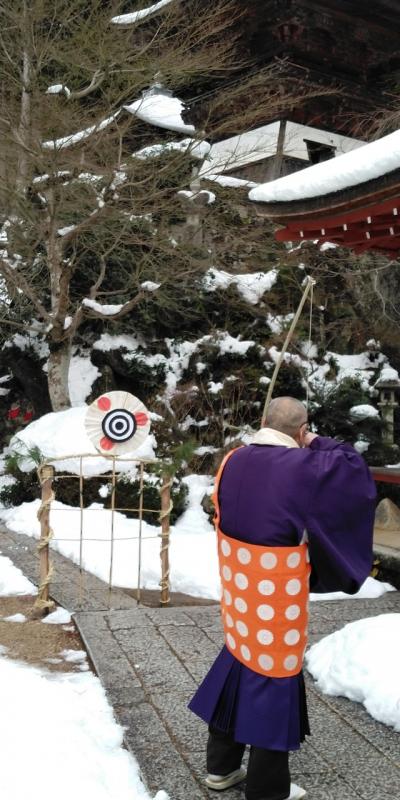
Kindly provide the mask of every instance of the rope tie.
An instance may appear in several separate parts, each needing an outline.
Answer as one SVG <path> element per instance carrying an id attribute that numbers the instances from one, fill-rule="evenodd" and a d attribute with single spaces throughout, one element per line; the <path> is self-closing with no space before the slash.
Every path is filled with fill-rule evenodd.
<path id="1" fill-rule="evenodd" d="M 159 535 L 161 538 L 161 543 L 160 556 L 162 563 L 164 554 L 169 552 L 169 531 L 162 531 Z M 169 583 L 170 571 L 169 566 L 161 577 L 159 584 L 161 591 L 161 596 L 165 590 L 167 593 L 169 589 Z M 173 503 L 170 497 L 170 500 L 168 508 L 160 511 L 159 518 L 160 524 L 167 517 L 170 515 L 173 507 Z M 170 479 L 165 483 L 163 483 L 160 490 L 160 494 L 171 488 L 173 483 L 172 479 Z M 169 598 L 164 601 L 161 597 L 160 602 L 161 605 L 165 605 L 169 604 Z"/>
<path id="2" fill-rule="evenodd" d="M 46 609 L 52 609 L 55 605 L 54 601 L 48 599 L 44 599 L 43 595 L 46 591 L 52 580 L 54 572 L 53 565 L 49 562 L 48 568 L 46 576 L 42 579 L 38 588 L 38 596 L 35 601 L 33 609 L 33 617 Z M 55 494 L 52 487 L 46 500 L 41 497 L 41 503 L 36 516 L 41 524 L 44 513 L 50 513 L 51 504 L 55 499 Z M 41 537 L 36 545 L 39 553 L 46 548 L 48 548 L 50 543 L 54 536 L 53 528 L 48 524 L 47 534 L 41 533 Z M 45 473 L 46 465 L 41 465 L 37 470 L 37 474 L 40 486 L 43 494 L 43 487 L 46 481 L 50 480 L 53 476 Z"/>

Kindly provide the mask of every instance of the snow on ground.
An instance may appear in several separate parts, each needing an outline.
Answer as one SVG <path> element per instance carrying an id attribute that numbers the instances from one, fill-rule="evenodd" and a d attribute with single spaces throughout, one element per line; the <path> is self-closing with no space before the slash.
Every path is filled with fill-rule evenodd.
<path id="1" fill-rule="evenodd" d="M 307 666 L 321 691 L 328 695 L 342 696 L 363 704 L 371 716 L 387 725 L 393 726 L 395 730 L 400 731 L 400 687 L 399 674 L 400 652 L 400 614 L 384 614 L 378 616 L 361 620 L 348 624 L 311 647 L 306 657 Z"/>
<path id="2" fill-rule="evenodd" d="M 261 202 L 285 202 L 324 195 L 328 193 L 342 190 L 379 177 L 399 168 L 400 164 L 400 129 L 378 140 L 362 146 L 356 149 L 332 159 L 320 163 L 252 189 L 249 194 L 250 200 Z"/>
<path id="3" fill-rule="evenodd" d="M 5 648 L 0 648 L 0 705 L 1 709 L 0 744 L 2 763 L 0 774 L 0 796 L 9 800 L 28 798 L 46 800 L 69 800 L 73 797 L 95 798 L 99 800 L 151 800 L 141 781 L 137 761 L 122 747 L 123 729 L 115 721 L 104 690 L 97 677 L 88 672 L 51 673 L 5 657 Z M 157 800 L 165 798 L 164 792 L 158 792 Z"/>
<path id="4" fill-rule="evenodd" d="M 357 593 L 353 595 L 347 594 L 343 592 L 336 592 L 320 594 L 314 593 L 310 593 L 310 600 L 313 601 L 347 599 L 371 599 L 379 597 L 388 592 L 397 590 L 391 584 L 379 581 L 372 577 L 368 577 L 363 584 Z"/>
<path id="5" fill-rule="evenodd" d="M 35 420 L 13 437 L 10 443 L 10 450 L 18 450 L 23 454 L 33 447 L 37 447 L 46 459 L 54 459 L 69 455 L 75 457 L 54 462 L 55 469 L 60 471 L 75 472 L 79 473 L 80 455 L 89 455 L 93 456 L 82 461 L 82 471 L 85 476 L 97 475 L 109 471 L 111 462 L 99 455 L 87 435 L 84 425 L 87 405 L 73 407 L 61 412 L 52 412 Z M 155 436 L 149 435 L 143 445 L 132 453 L 132 458 L 154 459 Z M 20 467 L 22 471 L 31 471 L 35 466 L 28 456 L 21 462 Z M 117 466 L 119 472 L 127 471 L 132 469 L 132 462 L 126 461 L 120 461 Z"/>
<path id="6" fill-rule="evenodd" d="M 29 595 L 33 595 L 37 594 L 37 589 L 23 574 L 21 570 L 15 566 L 9 558 L 4 556 L 0 556 L 0 596 Z"/>
<path id="7" fill-rule="evenodd" d="M 203 497 L 210 485 L 210 477 L 193 475 L 184 479 L 189 489 L 188 507 L 171 531 L 170 543 L 171 589 L 201 597 L 219 599 L 219 577 L 216 544 L 214 530 L 200 504 Z M 110 563 L 111 511 L 103 509 L 102 504 L 94 504 L 83 513 L 83 567 L 108 583 Z M 116 511 L 114 525 L 114 540 L 113 585 L 133 588 L 137 587 L 139 522 Z M 54 532 L 53 548 L 79 564 L 80 510 L 55 501 L 52 505 L 50 522 Z M 142 546 L 141 587 L 151 589 L 158 589 L 161 576 L 160 563 L 160 527 L 142 522 Z M 40 530 L 37 514 L 40 501 L 33 501 L 11 509 L 1 509 L 0 515 L 11 530 L 39 538 Z"/>

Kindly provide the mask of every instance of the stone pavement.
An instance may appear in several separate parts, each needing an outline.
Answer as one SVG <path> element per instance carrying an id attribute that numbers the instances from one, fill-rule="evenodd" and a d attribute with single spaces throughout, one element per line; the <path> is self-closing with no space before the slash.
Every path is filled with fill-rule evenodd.
<path id="1" fill-rule="evenodd" d="M 203 786 L 206 726 L 186 709 L 187 703 L 223 643 L 218 606 L 174 608 L 137 608 L 136 601 L 122 590 L 113 590 L 110 596 L 107 585 L 95 577 L 79 570 L 71 561 L 52 551 L 55 573 L 51 591 L 53 599 L 75 613 L 75 619 L 95 668 L 106 690 L 117 719 L 125 730 L 125 742 L 139 762 L 145 783 L 153 793 L 162 788 L 169 793 L 171 800 L 216 800 L 217 795 Z M 306 675 L 312 736 L 291 759 L 292 779 L 308 789 L 308 800 L 400 800 L 400 734 L 370 718 L 362 705 L 341 698 L 325 697 L 316 690 L 310 677 Z M 384 613 L 400 612 L 400 592 L 393 592 L 375 600 L 329 601 L 311 603 L 310 643 L 351 621 Z M 0 533 L 0 552 L 11 559 L 36 584 L 38 574 L 38 560 L 35 539 L 1 528 Z M 238 787 L 223 793 L 223 800 L 243 800 L 243 790 Z"/>
<path id="2" fill-rule="evenodd" d="M 51 585 L 51 598 L 70 611 L 76 611 L 82 608 L 86 611 L 98 611 L 113 608 L 121 609 L 136 608 L 136 600 L 121 589 L 113 588 L 111 592 L 103 581 L 75 565 L 71 560 L 58 553 L 52 547 L 51 552 L 51 561 L 54 569 L 54 573 Z M 29 536 L 14 532 L 3 526 L 0 529 L 0 551 L 3 556 L 9 557 L 31 582 L 38 586 L 39 568 L 39 560 L 37 548 L 37 540 Z"/>
<path id="3" fill-rule="evenodd" d="M 120 724 L 124 726 L 126 744 L 138 759 L 144 780 L 151 792 L 164 788 L 173 800 L 215 800 L 217 794 L 207 790 L 203 785 L 206 726 L 186 709 L 187 703 L 221 646 L 222 636 L 218 606 L 155 609 L 141 608 L 103 612 L 78 612 L 75 618 L 96 670 L 106 690 Z M 308 800 L 400 800 L 400 734 L 372 719 L 361 705 L 342 698 L 324 697 L 317 690 L 307 675 L 310 719 L 313 735 L 291 759 L 292 779 L 308 790 Z M 327 601 L 312 604 L 310 638 L 312 642 L 353 620 L 385 613 L 400 612 L 400 592 L 395 592 L 375 600 Z M 243 800 L 243 790 L 238 787 L 223 793 L 224 800 Z"/>

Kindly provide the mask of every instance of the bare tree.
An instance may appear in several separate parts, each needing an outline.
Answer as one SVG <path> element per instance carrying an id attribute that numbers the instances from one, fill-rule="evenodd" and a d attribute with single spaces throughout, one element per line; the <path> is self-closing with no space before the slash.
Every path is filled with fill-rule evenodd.
<path id="1" fill-rule="evenodd" d="M 189 15 L 187 2 L 176 0 L 156 5 L 155 11 L 120 15 L 121 3 L 98 0 L 0 0 L 0 77 L 2 108 L 0 119 L 0 299 L 4 322 L 25 328 L 32 326 L 49 347 L 48 382 L 53 410 L 69 407 L 68 374 L 72 343 L 77 332 L 89 319 L 114 320 L 131 315 L 153 290 L 161 293 L 172 280 L 183 290 L 206 265 L 206 251 L 195 238 L 177 244 L 170 226 L 187 220 L 177 191 L 187 187 L 208 149 L 200 134 L 188 120 L 182 104 L 171 92 L 187 92 L 192 83 L 208 74 L 210 85 L 244 68 L 236 54 L 237 26 L 244 7 L 233 0 L 218 0 L 213 4 L 192 0 Z M 255 72 L 242 72 L 229 90 L 212 92 L 204 106 L 204 125 L 215 134 L 227 131 L 226 114 L 241 113 L 242 130 L 265 118 L 265 103 L 280 112 L 294 103 L 293 93 L 283 97 L 279 66 Z M 246 109 L 239 109 L 246 97 Z"/>

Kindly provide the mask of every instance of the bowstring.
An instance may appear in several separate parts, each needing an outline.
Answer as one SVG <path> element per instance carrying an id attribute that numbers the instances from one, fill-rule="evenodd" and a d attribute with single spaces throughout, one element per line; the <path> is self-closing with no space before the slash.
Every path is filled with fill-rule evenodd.
<path id="1" fill-rule="evenodd" d="M 308 338 L 308 358 L 306 378 L 306 408 L 308 414 L 309 404 L 310 385 L 311 363 L 311 358 L 310 354 L 311 350 L 312 338 L 313 306 L 314 280 L 311 284 L 310 295 L 309 321 Z"/>

